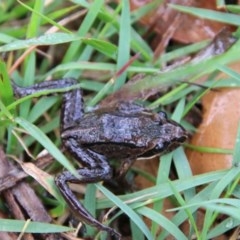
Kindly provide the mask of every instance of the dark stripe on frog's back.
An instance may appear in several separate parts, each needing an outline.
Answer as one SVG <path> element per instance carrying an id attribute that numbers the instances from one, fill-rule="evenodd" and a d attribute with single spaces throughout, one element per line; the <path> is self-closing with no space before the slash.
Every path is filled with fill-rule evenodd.
<path id="1" fill-rule="evenodd" d="M 103 155 L 108 158 L 125 159 L 130 157 L 133 158 L 138 158 L 136 157 L 140 154 L 141 155 L 145 150 L 136 146 L 132 144 L 120 143 L 98 143 L 94 144 L 86 144 L 82 146 L 95 152 Z"/>

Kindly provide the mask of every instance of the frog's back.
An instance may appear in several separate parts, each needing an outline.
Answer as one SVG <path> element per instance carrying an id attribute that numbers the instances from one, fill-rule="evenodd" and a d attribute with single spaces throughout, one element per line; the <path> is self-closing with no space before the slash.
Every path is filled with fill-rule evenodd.
<path id="1" fill-rule="evenodd" d="M 121 143 L 133 145 L 138 147 L 142 147 L 142 140 L 141 138 L 145 135 L 144 131 L 144 126 L 149 125 L 151 120 L 142 115 L 138 114 L 124 114 L 120 112 L 101 112 L 96 114 L 96 112 L 92 112 L 85 115 L 77 125 L 78 126 L 66 131 L 70 131 L 69 136 L 76 138 L 78 142 L 85 145 L 102 144 L 117 144 Z"/>

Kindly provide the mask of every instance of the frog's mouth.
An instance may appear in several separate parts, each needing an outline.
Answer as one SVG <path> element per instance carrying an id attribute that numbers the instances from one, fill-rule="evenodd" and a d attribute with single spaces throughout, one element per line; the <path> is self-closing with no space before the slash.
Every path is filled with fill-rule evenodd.
<path id="1" fill-rule="evenodd" d="M 170 144 L 166 144 L 160 148 L 155 148 L 145 152 L 139 156 L 138 155 L 137 160 L 144 160 L 151 159 L 158 156 L 162 155 L 167 152 L 166 149 L 168 149 L 168 146 L 166 146 Z"/>
<path id="2" fill-rule="evenodd" d="M 164 153 L 170 152 L 177 148 L 178 147 L 182 144 L 187 140 L 187 137 L 185 136 L 183 136 L 177 139 L 176 140 L 176 141 L 173 140 L 169 145 L 167 148 L 167 149 Z"/>

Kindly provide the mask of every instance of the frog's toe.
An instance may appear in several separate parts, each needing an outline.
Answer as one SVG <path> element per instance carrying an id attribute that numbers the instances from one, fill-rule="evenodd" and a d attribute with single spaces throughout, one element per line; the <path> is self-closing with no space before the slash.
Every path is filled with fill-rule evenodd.
<path id="1" fill-rule="evenodd" d="M 107 231 L 108 234 L 116 238 L 113 239 L 120 240 L 121 240 L 121 234 L 117 232 L 117 231 L 112 228 L 107 227 L 106 231 Z"/>

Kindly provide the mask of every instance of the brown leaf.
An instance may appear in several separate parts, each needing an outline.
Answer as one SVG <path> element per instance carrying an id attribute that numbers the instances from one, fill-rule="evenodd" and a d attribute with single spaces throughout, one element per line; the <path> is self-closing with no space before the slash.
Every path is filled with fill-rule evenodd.
<path id="1" fill-rule="evenodd" d="M 199 127 L 197 133 L 193 137 L 190 143 L 197 146 L 202 146 L 227 149 L 232 149 L 234 148 L 237 131 L 238 126 L 240 118 L 240 88 L 224 88 L 217 91 L 211 91 L 203 97 L 202 102 L 204 111 L 203 116 L 203 121 Z M 230 168 L 232 164 L 232 156 L 228 154 L 207 153 L 203 153 L 191 150 L 187 150 L 187 154 L 194 174 L 198 174 L 202 173 L 216 170 L 221 169 Z M 239 72 L 239 63 L 235 63 L 235 64 L 230 66 Z M 222 75 L 221 78 L 225 77 L 227 76 Z"/>
<path id="2" fill-rule="evenodd" d="M 31 176 L 48 191 L 52 196 L 56 196 L 57 198 L 58 194 L 55 192 L 57 191 L 55 187 L 54 181 L 54 177 L 45 172 L 32 163 L 21 163 L 21 166 L 26 173 Z"/>

